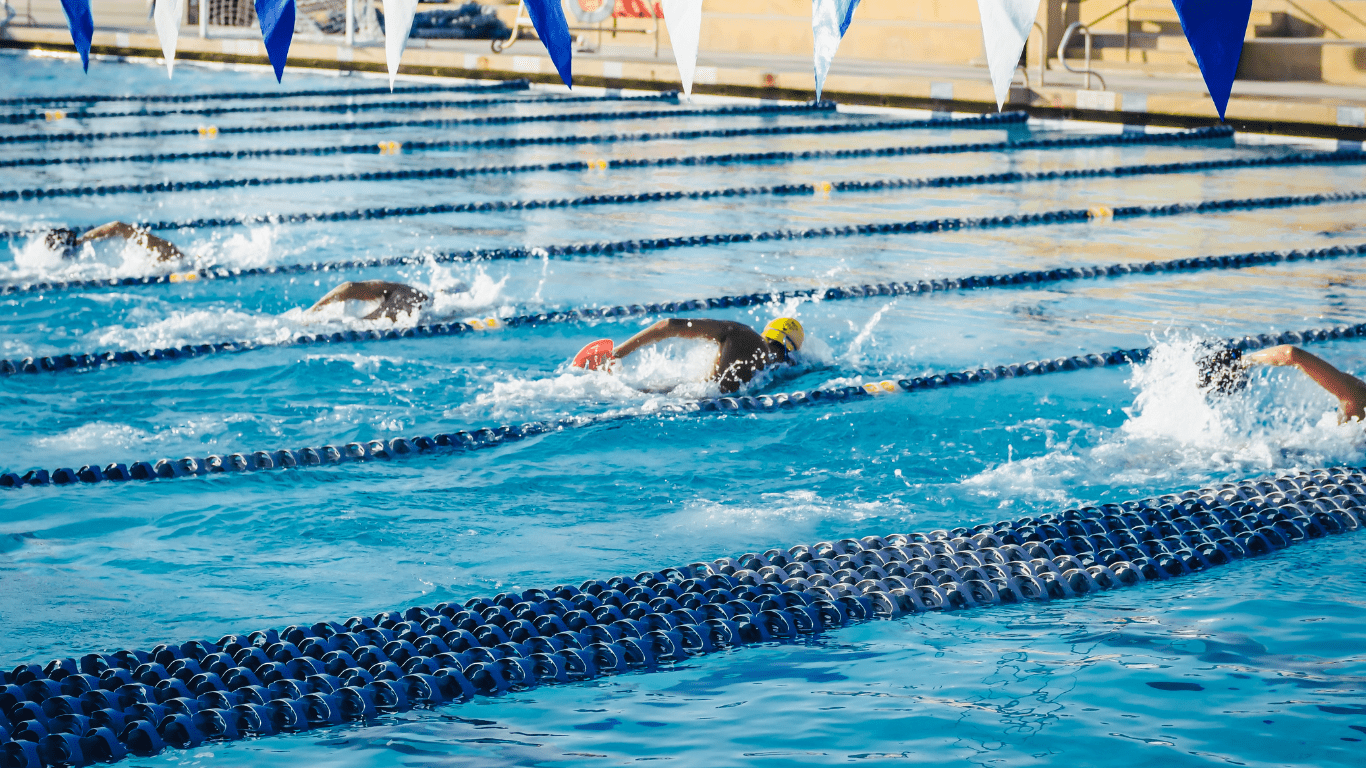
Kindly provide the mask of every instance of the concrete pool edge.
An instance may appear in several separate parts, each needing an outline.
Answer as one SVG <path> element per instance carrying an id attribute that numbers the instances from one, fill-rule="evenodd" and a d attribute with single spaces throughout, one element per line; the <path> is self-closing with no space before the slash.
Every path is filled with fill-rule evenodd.
<path id="1" fill-rule="evenodd" d="M 1027 111 L 1034 118 L 1074 120 L 1135 126 L 1193 128 L 1220 124 L 1207 96 L 1183 92 L 1144 94 L 1141 109 L 1132 110 L 1113 97 L 1111 109 L 1093 109 L 1094 94 L 1121 96 L 1116 92 L 1050 88 L 1025 94 L 1032 102 L 1007 101 L 1007 109 Z M 920 77 L 831 77 L 824 98 L 848 105 L 982 113 L 996 110 L 989 81 L 983 79 L 938 81 Z M 1227 124 L 1242 132 L 1366 142 L 1366 125 L 1359 124 L 1360 107 L 1324 103 L 1318 99 L 1259 98 L 1236 95 L 1229 102 Z M 546 55 L 477 55 L 425 48 L 409 48 L 401 75 L 488 80 L 525 79 L 548 85 L 561 84 Z M 575 85 L 616 89 L 676 90 L 672 61 L 656 63 L 582 61 L 575 73 Z M 752 68 L 716 68 L 715 83 L 695 83 L 696 94 L 757 99 L 806 101 L 815 97 L 812 89 L 783 87 L 780 75 Z M 299 40 L 292 45 L 289 67 L 344 72 L 386 73 L 382 48 L 337 46 Z M 178 60 L 269 66 L 259 40 L 250 38 L 208 39 L 181 37 L 177 54 Z M 130 58 L 159 59 L 162 54 L 154 34 L 96 31 L 91 55 Z M 10 28 L 0 48 L 74 55 L 75 50 L 65 29 Z M 956 98 L 936 98 L 935 94 L 945 90 Z M 662 68 L 666 79 L 650 79 Z"/>

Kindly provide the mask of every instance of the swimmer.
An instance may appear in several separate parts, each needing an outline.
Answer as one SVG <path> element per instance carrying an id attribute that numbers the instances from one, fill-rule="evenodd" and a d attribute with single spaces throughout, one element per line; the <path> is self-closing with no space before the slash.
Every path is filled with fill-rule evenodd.
<path id="1" fill-rule="evenodd" d="M 1366 420 L 1366 382 L 1339 370 L 1320 358 L 1293 345 L 1282 345 L 1265 349 L 1242 356 L 1243 362 L 1276 366 L 1292 366 L 1297 367 L 1323 388 L 1339 400 L 1340 410 L 1339 422 Z"/>
<path id="2" fill-rule="evenodd" d="M 676 318 L 660 321 L 630 338 L 615 350 L 603 349 L 604 354 L 590 361 L 587 367 L 597 368 L 609 361 L 624 358 L 642 347 L 672 338 L 703 339 L 715 342 L 719 347 L 715 363 L 708 379 L 717 381 L 723 394 L 733 392 L 752 379 L 756 373 L 771 366 L 792 362 L 791 355 L 802 347 L 805 332 L 797 319 L 779 318 L 769 323 L 761 333 L 742 323 L 721 320 Z"/>
<path id="3" fill-rule="evenodd" d="M 185 254 L 173 244 L 145 229 L 121 222 L 115 221 L 91 229 L 80 235 L 73 229 L 55 229 L 46 233 L 45 242 L 48 248 L 61 253 L 64 259 L 74 258 L 78 248 L 86 243 L 117 237 L 122 237 L 153 253 L 157 262 L 163 263 L 185 259 Z"/>
<path id="4" fill-rule="evenodd" d="M 377 280 L 342 283 L 328 293 L 306 311 L 315 312 L 328 305 L 349 301 L 368 302 L 377 302 L 376 308 L 361 319 L 367 320 L 386 319 L 397 322 L 399 313 L 412 315 L 427 306 L 431 301 L 431 296 L 406 284 Z M 467 292 L 468 288 L 462 284 L 447 292 L 454 293 Z"/>

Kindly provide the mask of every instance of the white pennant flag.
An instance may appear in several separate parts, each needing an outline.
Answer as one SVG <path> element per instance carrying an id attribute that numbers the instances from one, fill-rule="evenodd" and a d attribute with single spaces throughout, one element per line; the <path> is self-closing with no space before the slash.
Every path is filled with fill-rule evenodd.
<path id="1" fill-rule="evenodd" d="M 700 40 L 700 26 L 702 10 L 702 0 L 661 0 L 663 14 L 684 92 L 690 98 Z"/>
<path id="2" fill-rule="evenodd" d="M 157 34 L 161 44 L 168 71 L 168 78 L 172 76 L 179 31 L 184 14 L 184 6 L 185 0 L 157 0 L 154 7 L 154 21 Z"/>
<path id="3" fill-rule="evenodd" d="M 999 110 L 1003 107 L 1021 55 L 1038 12 L 1040 0 L 978 0 L 983 32 L 984 46 L 991 78 Z"/>
<path id="4" fill-rule="evenodd" d="M 386 61 L 392 90 L 400 64 L 400 60 L 410 33 L 417 6 L 417 0 L 387 0 L 384 4 L 385 19 Z"/>
<path id="5" fill-rule="evenodd" d="M 841 40 L 850 25 L 855 8 L 858 6 L 859 0 L 813 0 L 812 17 L 814 68 L 817 101 L 821 98 L 824 82 Z"/>

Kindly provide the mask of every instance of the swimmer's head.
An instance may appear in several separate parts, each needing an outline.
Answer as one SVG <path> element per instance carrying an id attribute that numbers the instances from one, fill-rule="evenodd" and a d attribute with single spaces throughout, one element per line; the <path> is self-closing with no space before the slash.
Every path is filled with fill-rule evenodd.
<path id="1" fill-rule="evenodd" d="M 75 255 L 78 235 L 75 230 L 60 228 L 49 231 L 45 237 L 45 245 L 51 250 L 60 254 L 64 258 L 71 258 Z"/>
<path id="2" fill-rule="evenodd" d="M 761 334 L 763 338 L 781 345 L 788 352 L 794 352 L 800 349 L 804 340 L 804 331 L 800 323 L 796 319 L 783 317 L 774 320 L 768 323 Z"/>
<path id="3" fill-rule="evenodd" d="M 1240 391 L 1246 387 L 1248 382 L 1247 364 L 1242 361 L 1242 351 L 1236 348 L 1223 348 L 1204 355 L 1196 360 L 1198 372 L 1198 385 L 1201 391 L 1210 395 L 1230 395 Z"/>

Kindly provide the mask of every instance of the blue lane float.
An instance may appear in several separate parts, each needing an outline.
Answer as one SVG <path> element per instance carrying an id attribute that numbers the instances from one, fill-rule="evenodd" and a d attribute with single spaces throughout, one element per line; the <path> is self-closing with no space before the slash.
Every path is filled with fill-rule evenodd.
<path id="1" fill-rule="evenodd" d="M 1020 286 L 1042 286 L 1077 280 L 1242 268 L 1366 256 L 1366 243 L 1317 249 L 1250 253 L 982 275 L 954 278 L 829 287 L 779 292 L 765 292 L 660 303 L 575 308 L 496 318 L 493 327 L 528 328 L 576 322 L 593 323 L 633 317 L 781 303 L 794 298 L 833 301 L 874 297 L 925 296 L 942 292 Z M 97 368 L 110 365 L 186 360 L 208 355 L 281 347 L 370 342 L 462 334 L 491 329 L 482 320 L 479 327 L 469 323 L 447 323 L 443 332 L 434 324 L 379 331 L 302 335 L 288 342 L 268 344 L 245 340 L 140 351 L 129 350 L 81 353 L 0 361 L 0 376 Z"/>
<path id="2" fill-rule="evenodd" d="M 724 117 L 779 114 L 806 114 L 835 112 L 836 106 L 833 102 L 811 102 L 806 104 L 764 104 L 753 106 L 728 106 L 705 108 L 606 111 L 600 112 L 548 113 L 529 115 L 506 115 L 466 118 L 426 119 L 405 119 L 277 125 L 228 126 L 216 129 L 218 136 L 282 133 L 372 130 L 403 128 L 448 128 L 558 122 L 594 122 L 662 119 L 692 117 Z M 57 143 L 86 142 L 133 138 L 157 138 L 201 135 L 198 128 L 167 129 L 114 132 L 20 134 L 0 137 L 0 144 Z"/>
<path id="3" fill-rule="evenodd" d="M 386 182 L 437 179 L 460 179 L 483 175 L 503 175 L 532 172 L 578 172 L 599 168 L 633 168 L 674 165 L 716 165 L 734 162 L 733 156 L 612 161 L 603 160 L 492 166 L 430 168 L 274 177 L 248 177 L 191 181 L 7 190 L 0 190 L 0 200 L 31 200 L 60 197 L 82 197 L 133 194 L 194 192 L 236 188 L 345 182 Z M 820 191 L 857 192 L 1111 178 L 1124 178 L 1194 172 L 1315 165 L 1346 165 L 1366 163 L 1366 151 L 1347 151 L 1294 153 L 1273 157 L 1239 158 L 1097 168 L 1079 168 L 1037 172 L 1015 171 L 973 175 L 825 182 Z M 777 194 L 810 194 L 819 190 L 813 184 L 789 184 L 770 187 L 740 187 L 717 190 L 622 193 L 574 198 L 433 205 L 402 209 L 416 215 L 492 210 L 568 207 L 598 204 L 629 204 L 721 196 L 732 197 Z M 295 223 L 335 217 L 373 219 L 382 218 L 386 208 L 279 216 L 277 221 Z M 148 227 L 161 230 L 193 228 L 195 222 L 157 222 Z M 219 218 L 217 226 L 241 226 L 260 217 Z M 738 162 L 773 161 L 772 153 L 760 153 L 754 161 L 747 156 Z M 870 156 L 888 156 L 894 153 L 861 149 Z"/>
<path id="4" fill-rule="evenodd" d="M 457 100 L 374 101 L 370 102 L 330 104 L 271 104 L 231 107 L 208 107 L 192 109 L 143 110 L 122 112 L 65 112 L 63 119 L 87 120 L 113 118 L 148 118 L 186 116 L 218 116 L 240 114 L 297 113 L 335 113 L 342 114 L 386 110 L 462 109 L 506 105 L 638 101 L 677 101 L 678 91 L 663 91 L 644 95 L 563 96 L 556 94 L 493 97 Z M 26 122 L 50 120 L 48 110 L 0 115 L 0 123 L 20 124 Z"/>
<path id="5" fill-rule="evenodd" d="M 530 89 L 530 80 L 516 79 L 494 83 L 383 87 L 342 89 L 282 90 L 184 94 L 109 95 L 75 94 L 0 98 L 0 106 L 90 104 L 108 102 L 185 103 L 232 100 L 272 100 L 306 97 L 346 97 L 401 94 L 489 92 L 524 90 Z"/>
<path id="6" fill-rule="evenodd" d="M 1216 141 L 1233 138 L 1232 128 L 1220 126 L 1162 133 L 1130 133 L 1046 139 L 1034 139 L 869 148 L 780 152 L 732 153 L 718 155 L 608 160 L 607 168 L 623 168 L 803 161 L 807 160 L 997 152 L 1031 149 L 1047 150 L 1107 146 L 1160 145 Z M 320 156 L 338 154 L 379 154 L 386 150 L 373 143 L 355 145 L 225 150 L 170 153 L 146 153 L 102 156 L 17 158 L 0 160 L 0 167 L 36 167 L 54 165 L 87 165 L 103 163 L 145 163 L 271 157 Z M 674 132 L 457 140 L 411 141 L 400 144 L 403 152 L 461 149 L 503 149 L 530 145 L 606 143 L 691 139 L 713 137 L 712 131 L 679 131 Z M 975 127 L 981 124 L 981 118 L 938 118 L 897 125 L 897 129 L 942 127 Z M 724 137 L 748 136 L 751 129 L 725 129 Z M 821 126 L 782 126 L 796 133 L 812 132 Z M 775 127 L 752 129 L 766 132 Z"/>
<path id="7" fill-rule="evenodd" d="M 1240 210 L 1259 210 L 1354 202 L 1366 199 L 1366 192 L 1347 192 L 1309 195 L 1217 200 L 1149 206 L 1093 207 L 1086 209 L 1064 209 L 1028 214 L 969 218 L 945 218 L 812 229 L 710 234 L 543 246 L 522 246 L 415 255 L 244 268 L 212 267 L 188 272 L 135 277 L 64 281 L 48 281 L 0 286 L 0 295 L 88 288 L 147 285 L 186 281 L 309 273 L 437 263 L 462 263 L 547 257 L 612 256 L 683 248 L 715 246 L 735 243 L 817 239 L 877 235 L 919 234 L 984 229 L 1069 224 L 1150 216 L 1217 215 Z M 376 218 L 418 211 L 419 207 L 377 209 Z M 220 220 L 204 219 L 175 225 L 215 227 Z M 360 220 L 364 217 L 339 216 L 319 220 L 336 221 Z M 496 210 L 494 203 L 483 203 L 476 210 Z M 503 204 L 515 209 L 517 203 Z"/>
<path id="8" fill-rule="evenodd" d="M 618 674 L 661 670 L 709 653 L 752 645 L 794 643 L 851 624 L 923 614 L 1068 599 L 1176 579 L 1272 554 L 1297 544 L 1358 531 L 1366 524 L 1366 474 L 1357 468 L 1334 467 L 1011 520 L 923 532 L 865 536 L 752 552 L 628 575 L 362 616 L 107 652 L 90 652 L 0 671 L 0 752 L 7 767 L 81 766 L 254 737 L 373 722 L 395 713 L 454 705 L 471 699 Z"/>
<path id="9" fill-rule="evenodd" d="M 648 418 L 642 415 L 610 414 L 571 417 L 450 433 L 333 445 L 182 458 L 99 465 L 0 473 L 0 488 L 58 485 L 63 486 L 112 482 L 145 481 L 394 460 L 433 453 L 461 453 L 490 448 L 540 435 L 600 424 Z M 938 374 L 804 392 L 734 396 L 663 405 L 659 412 L 665 416 L 705 415 L 710 413 L 773 412 L 952 387 L 1144 362 L 1152 349 L 1140 348 L 1095 353 Z M 1244 350 L 1289 343 L 1300 344 L 1366 337 L 1366 323 L 1227 339 L 1224 344 Z M 435 336 L 468 332 L 458 325 L 431 326 Z"/>

